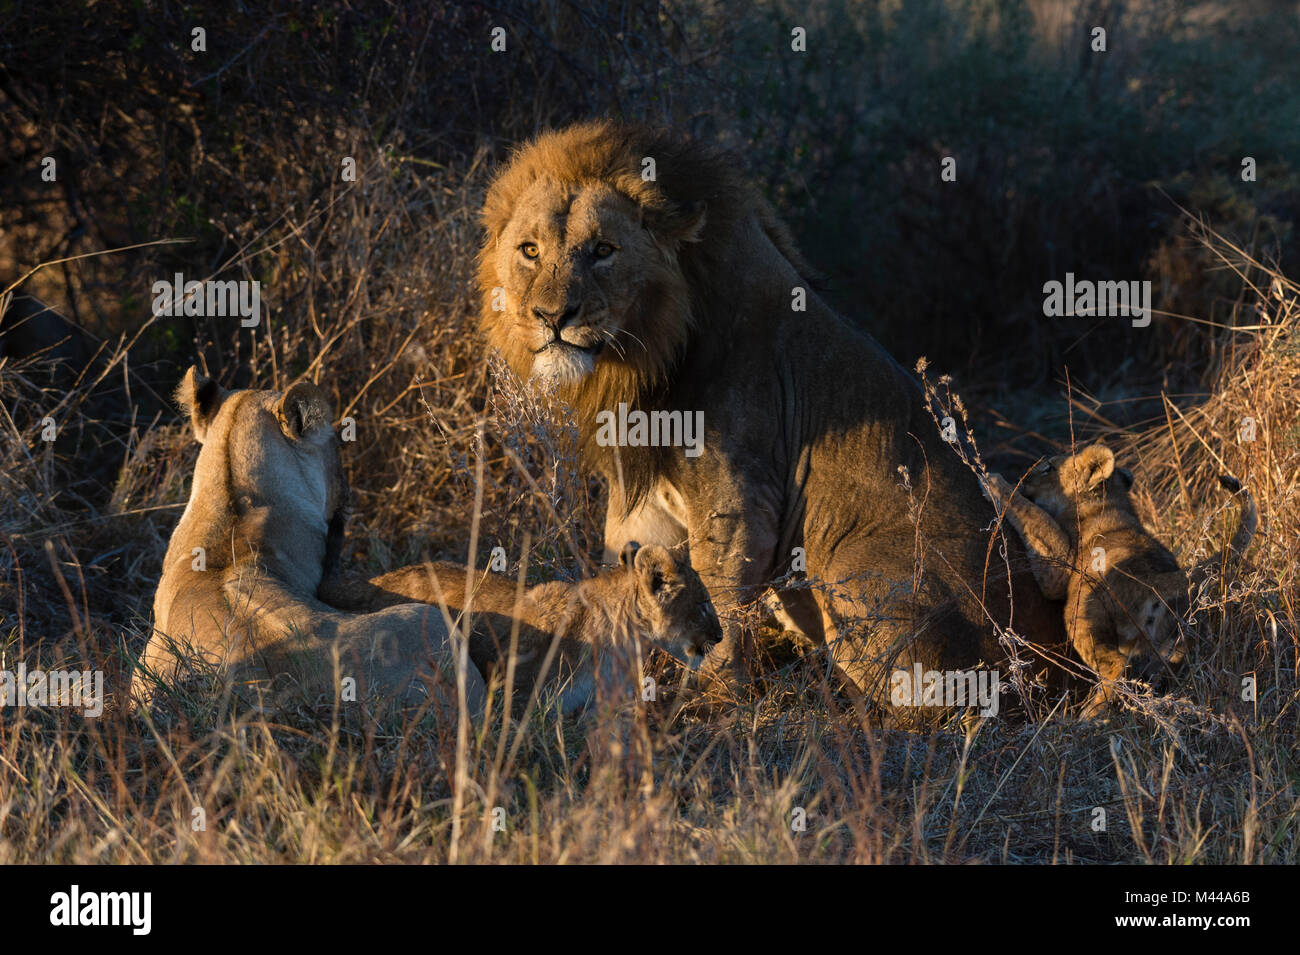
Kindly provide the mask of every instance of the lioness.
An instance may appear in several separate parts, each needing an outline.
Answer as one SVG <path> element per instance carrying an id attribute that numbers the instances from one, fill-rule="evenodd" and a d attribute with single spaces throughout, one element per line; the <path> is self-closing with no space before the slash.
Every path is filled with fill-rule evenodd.
<path id="1" fill-rule="evenodd" d="M 837 315 L 817 293 L 789 234 L 757 190 L 738 175 L 739 162 L 667 132 L 600 121 L 545 133 L 518 150 L 489 188 L 482 215 L 486 233 L 478 264 L 481 327 L 515 373 L 571 407 L 585 461 L 608 480 L 610 494 L 604 532 L 607 560 L 629 539 L 674 546 L 687 541 L 692 561 L 724 615 L 802 565 L 822 586 L 781 592 L 789 622 L 815 641 L 828 640 L 835 660 L 862 690 L 887 703 L 887 674 L 896 667 L 959 670 L 1005 659 L 997 628 L 1010 627 L 1050 652 L 1066 650 L 1060 611 L 1042 597 L 1013 539 L 1009 570 L 993 554 L 985 527 L 994 514 L 974 477 L 934 428 L 920 386 L 875 340 Z M 705 670 L 725 675 L 738 658 L 738 630 L 731 625 Z M 683 426 L 703 418 L 702 440 L 688 442 Z M 644 414 L 635 426 L 609 428 L 610 418 Z"/>
<path id="2" fill-rule="evenodd" d="M 135 703 L 150 703 L 159 681 L 168 682 L 184 672 L 191 658 L 228 669 L 231 679 L 276 691 L 285 683 L 307 693 L 334 692 L 336 651 L 342 675 L 392 696 L 419 701 L 431 686 L 437 706 L 449 709 L 455 697 L 447 630 L 439 612 L 416 602 L 365 615 L 340 613 L 315 599 L 331 549 L 338 546 L 347 491 L 328 400 L 314 384 L 301 381 L 283 392 L 225 389 L 193 368 L 188 369 L 176 396 L 202 446 L 196 463 L 190 500 L 170 540 L 154 602 L 154 631 L 131 685 Z M 465 666 L 465 702 L 472 713 L 482 707 L 483 685 L 476 671 Z"/>
<path id="3" fill-rule="evenodd" d="M 1188 606 L 1189 582 L 1194 585 L 1209 571 L 1212 561 L 1203 562 L 1189 572 L 1180 569 L 1173 554 L 1143 527 L 1130 497 L 1132 474 L 1116 467 L 1113 454 L 1105 445 L 1091 444 L 1075 454 L 1055 456 L 1039 464 L 1021 482 L 1018 493 L 999 475 L 990 475 L 987 487 L 1027 546 L 1031 567 L 1046 597 L 1066 599 L 1065 620 L 1071 642 L 1084 661 L 1098 674 L 1099 681 L 1083 710 L 1085 716 L 1097 715 L 1114 697 L 1113 685 L 1130 662 L 1146 673 L 1181 664 L 1186 652 L 1181 623 Z M 1252 498 L 1233 478 L 1222 477 L 1221 484 L 1238 495 L 1240 520 L 1229 546 L 1231 553 L 1243 554 L 1253 535 L 1258 520 Z"/>
<path id="4" fill-rule="evenodd" d="M 337 608 L 369 611 L 414 599 L 444 607 L 456 615 L 471 608 L 470 655 L 484 678 L 508 671 L 508 654 L 514 630 L 517 650 L 511 696 L 520 709 L 539 678 L 561 688 L 561 707 L 570 714 L 590 704 L 597 684 L 593 657 L 601 661 L 601 676 L 609 682 L 618 678 L 615 670 L 639 660 L 641 639 L 657 645 L 692 667 L 721 636 L 720 624 L 703 584 L 688 562 L 675 558 L 664 546 L 628 544 L 622 550 L 618 566 L 576 583 L 556 581 L 536 585 L 520 594 L 515 580 L 501 574 L 475 571 L 453 563 L 431 562 L 402 568 L 361 582 L 326 583 L 319 594 Z M 547 664 L 554 643 L 554 659 Z"/>

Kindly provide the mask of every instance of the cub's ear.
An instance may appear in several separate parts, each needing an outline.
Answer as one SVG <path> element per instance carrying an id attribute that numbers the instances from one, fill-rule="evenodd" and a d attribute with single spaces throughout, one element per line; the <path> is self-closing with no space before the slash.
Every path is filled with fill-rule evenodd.
<path id="1" fill-rule="evenodd" d="M 292 440 L 298 440 L 320 428 L 331 429 L 332 409 L 323 391 L 310 381 L 299 381 L 287 389 L 275 407 L 275 413 L 283 433 Z"/>
<path id="2" fill-rule="evenodd" d="M 200 445 L 204 441 L 209 425 L 215 417 L 220 407 L 230 392 L 223 388 L 214 380 L 203 376 L 195 366 L 191 366 L 185 374 L 175 394 L 175 400 L 184 412 L 189 415 L 194 435 Z"/>
<path id="3" fill-rule="evenodd" d="M 1124 468 L 1116 468 L 1115 472 L 1120 478 L 1126 491 L 1131 490 L 1134 483 L 1134 476 L 1131 470 Z"/>
<path id="4" fill-rule="evenodd" d="M 1100 444 L 1093 444 L 1084 449 L 1079 455 L 1081 468 L 1080 472 L 1086 479 L 1086 487 L 1090 490 L 1094 489 L 1114 472 L 1114 459 L 1113 452 L 1105 446 Z"/>
<path id="5" fill-rule="evenodd" d="M 648 545 L 635 552 L 634 567 L 640 583 L 652 595 L 658 595 L 665 585 L 676 580 L 677 574 L 675 562 L 667 549 L 658 545 Z"/>
<path id="6" fill-rule="evenodd" d="M 635 556 L 640 548 L 639 542 L 630 541 L 625 544 L 620 553 L 619 560 L 621 566 L 625 568 L 629 568 L 633 566 Z"/>

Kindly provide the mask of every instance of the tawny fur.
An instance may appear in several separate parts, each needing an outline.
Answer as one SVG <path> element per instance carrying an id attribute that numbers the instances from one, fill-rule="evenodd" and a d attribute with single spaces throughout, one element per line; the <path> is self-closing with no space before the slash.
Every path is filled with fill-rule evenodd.
<path id="1" fill-rule="evenodd" d="M 1112 451 L 1095 443 L 1074 454 L 1051 457 L 1024 477 L 1017 492 L 1001 476 L 991 474 L 988 489 L 1028 548 L 1031 566 L 1045 596 L 1066 600 L 1065 620 L 1071 643 L 1082 659 L 1097 673 L 1098 683 L 1083 712 L 1095 716 L 1114 698 L 1114 684 L 1132 663 L 1148 671 L 1179 666 L 1184 658 L 1183 619 L 1189 603 L 1189 586 L 1200 582 L 1213 564 L 1206 561 L 1189 571 L 1180 569 L 1172 553 L 1143 527 L 1130 496 L 1131 475 L 1115 466 Z M 1239 521 L 1227 553 L 1242 555 L 1254 534 L 1257 518 L 1252 498 L 1232 478 L 1223 478 L 1220 483 L 1237 493 Z"/>
<path id="2" fill-rule="evenodd" d="M 453 563 L 431 562 L 398 569 L 365 581 L 327 581 L 320 596 L 339 608 L 370 611 L 413 599 L 444 608 L 456 621 L 469 608 L 470 655 L 485 680 L 512 673 L 512 697 L 516 710 L 524 706 L 538 682 L 560 689 L 562 709 L 570 713 L 590 704 L 595 688 L 597 658 L 610 682 L 633 673 L 648 643 L 661 647 L 688 664 L 698 660 L 721 636 L 720 625 L 704 586 L 689 564 L 662 547 L 629 545 L 621 553 L 619 566 L 577 583 L 554 581 L 520 591 L 517 582 L 501 574 L 474 571 Z M 512 642 L 516 652 L 513 667 L 508 664 Z"/>
<path id="3" fill-rule="evenodd" d="M 436 705 L 452 711 L 456 696 L 447 630 L 440 614 L 416 602 L 365 615 L 341 613 L 315 599 L 326 563 L 335 555 L 348 491 L 326 397 L 310 382 L 301 382 L 284 391 L 227 391 L 190 368 L 177 394 L 201 445 L 189 502 L 170 540 L 154 601 L 154 630 L 131 686 L 135 703 L 150 703 L 159 683 L 170 683 L 199 665 L 223 668 L 242 696 L 252 701 L 278 697 L 282 693 L 334 696 L 337 674 L 389 697 L 418 702 L 434 692 Z M 466 702 L 472 713 L 482 706 L 482 682 L 471 666 L 466 668 Z"/>
<path id="4" fill-rule="evenodd" d="M 1006 656 L 994 625 L 1010 626 L 1050 653 L 1065 649 L 1059 610 L 1043 599 L 1014 542 L 1010 573 L 991 552 L 985 527 L 993 515 L 974 477 L 936 432 L 919 386 L 870 336 L 843 320 L 821 299 L 786 229 L 729 157 L 666 131 L 595 121 L 544 134 L 518 150 L 491 186 L 482 212 L 486 235 L 478 263 L 482 328 L 518 376 L 567 407 L 578 428 L 585 462 L 610 482 L 605 538 L 607 560 L 629 539 L 672 546 L 684 543 L 724 617 L 790 571 L 796 548 L 803 548 L 808 572 L 821 586 L 780 592 L 788 622 L 816 642 L 826 639 L 839 666 L 864 690 L 884 701 L 889 672 L 898 665 L 950 670 L 996 664 Z M 680 447 L 603 447 L 596 443 L 599 411 L 616 411 L 622 401 L 634 409 L 704 413 L 703 454 L 688 457 Z M 732 627 L 705 669 L 720 675 L 735 671 L 740 632 Z M 908 469 L 915 499 L 901 485 L 899 467 Z"/>

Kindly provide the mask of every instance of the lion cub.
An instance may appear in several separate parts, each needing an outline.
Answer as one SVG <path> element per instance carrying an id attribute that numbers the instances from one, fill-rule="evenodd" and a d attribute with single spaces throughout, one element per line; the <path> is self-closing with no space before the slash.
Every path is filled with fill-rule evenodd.
<path id="1" fill-rule="evenodd" d="M 320 597 L 341 609 L 373 611 L 392 604 L 414 600 L 446 607 L 453 616 L 470 608 L 470 656 L 485 679 L 506 674 L 513 630 L 518 629 L 512 697 L 522 708 L 538 679 L 560 688 L 561 705 L 566 715 L 585 708 L 594 698 L 597 673 L 593 660 L 599 658 L 602 679 L 617 679 L 617 669 L 636 662 L 643 637 L 693 668 L 721 637 L 721 627 L 704 584 L 689 563 L 662 546 L 628 543 L 621 552 L 619 565 L 576 583 L 556 581 L 536 585 L 520 593 L 515 580 L 500 574 L 476 571 L 454 563 L 432 562 L 405 567 L 364 581 L 323 585 Z"/>
<path id="2" fill-rule="evenodd" d="M 1056 456 L 1043 462 L 1023 478 L 1017 494 L 999 475 L 990 475 L 986 487 L 990 499 L 1000 504 L 1027 547 L 1031 568 L 1045 597 L 1066 600 L 1066 625 L 1073 647 L 1100 678 L 1083 714 L 1094 716 L 1115 696 L 1113 686 L 1131 660 L 1148 672 L 1182 663 L 1185 653 L 1181 626 L 1188 604 L 1189 584 L 1202 580 L 1212 567 L 1213 558 L 1188 571 L 1180 569 L 1172 553 L 1144 529 L 1129 495 L 1132 474 L 1115 466 L 1113 453 L 1102 444 L 1092 444 L 1073 455 Z M 1242 554 L 1252 538 L 1258 520 L 1252 499 L 1233 478 L 1223 477 L 1220 483 L 1238 496 L 1240 516 L 1230 547 L 1232 553 Z"/>

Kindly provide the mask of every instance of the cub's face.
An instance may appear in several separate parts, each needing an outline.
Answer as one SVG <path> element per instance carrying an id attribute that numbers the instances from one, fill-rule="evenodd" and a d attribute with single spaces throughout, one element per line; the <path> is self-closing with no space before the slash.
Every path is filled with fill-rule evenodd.
<path id="1" fill-rule="evenodd" d="M 1085 499 L 1101 497 L 1103 491 L 1117 499 L 1124 498 L 1132 484 L 1132 474 L 1124 469 L 1115 467 L 1113 453 L 1102 444 L 1093 444 L 1072 455 L 1057 455 L 1041 462 L 1023 478 L 1019 489 L 1021 494 L 1058 520 L 1069 514 Z"/>
<path id="2" fill-rule="evenodd" d="M 673 300 L 679 279 L 672 258 L 645 225 L 640 207 L 605 183 L 562 184 L 543 177 L 531 185 L 516 204 L 509 220 L 483 255 L 495 276 L 480 277 L 486 301 L 483 320 L 490 339 L 521 378 L 561 387 L 577 385 L 591 375 L 599 362 L 623 362 L 634 366 L 660 363 L 666 335 L 655 323 L 657 313 Z"/>
<path id="3" fill-rule="evenodd" d="M 203 446 L 196 466 L 195 493 L 219 494 L 216 484 L 224 483 L 232 506 L 242 514 L 254 509 L 295 516 L 310 528 L 325 529 L 342 514 L 348 493 L 337 440 L 331 424 L 332 412 L 324 393 L 311 382 L 299 382 L 283 392 L 245 390 L 227 391 L 191 367 L 178 390 L 177 401 L 189 412 L 195 436 Z"/>
<path id="4" fill-rule="evenodd" d="M 710 648 L 722 638 L 721 626 L 704 584 L 688 562 L 676 558 L 664 546 L 652 545 L 638 548 L 636 544 L 627 544 L 619 561 L 634 578 L 637 608 L 642 627 L 647 636 L 677 659 L 693 668 L 697 667 Z"/>

